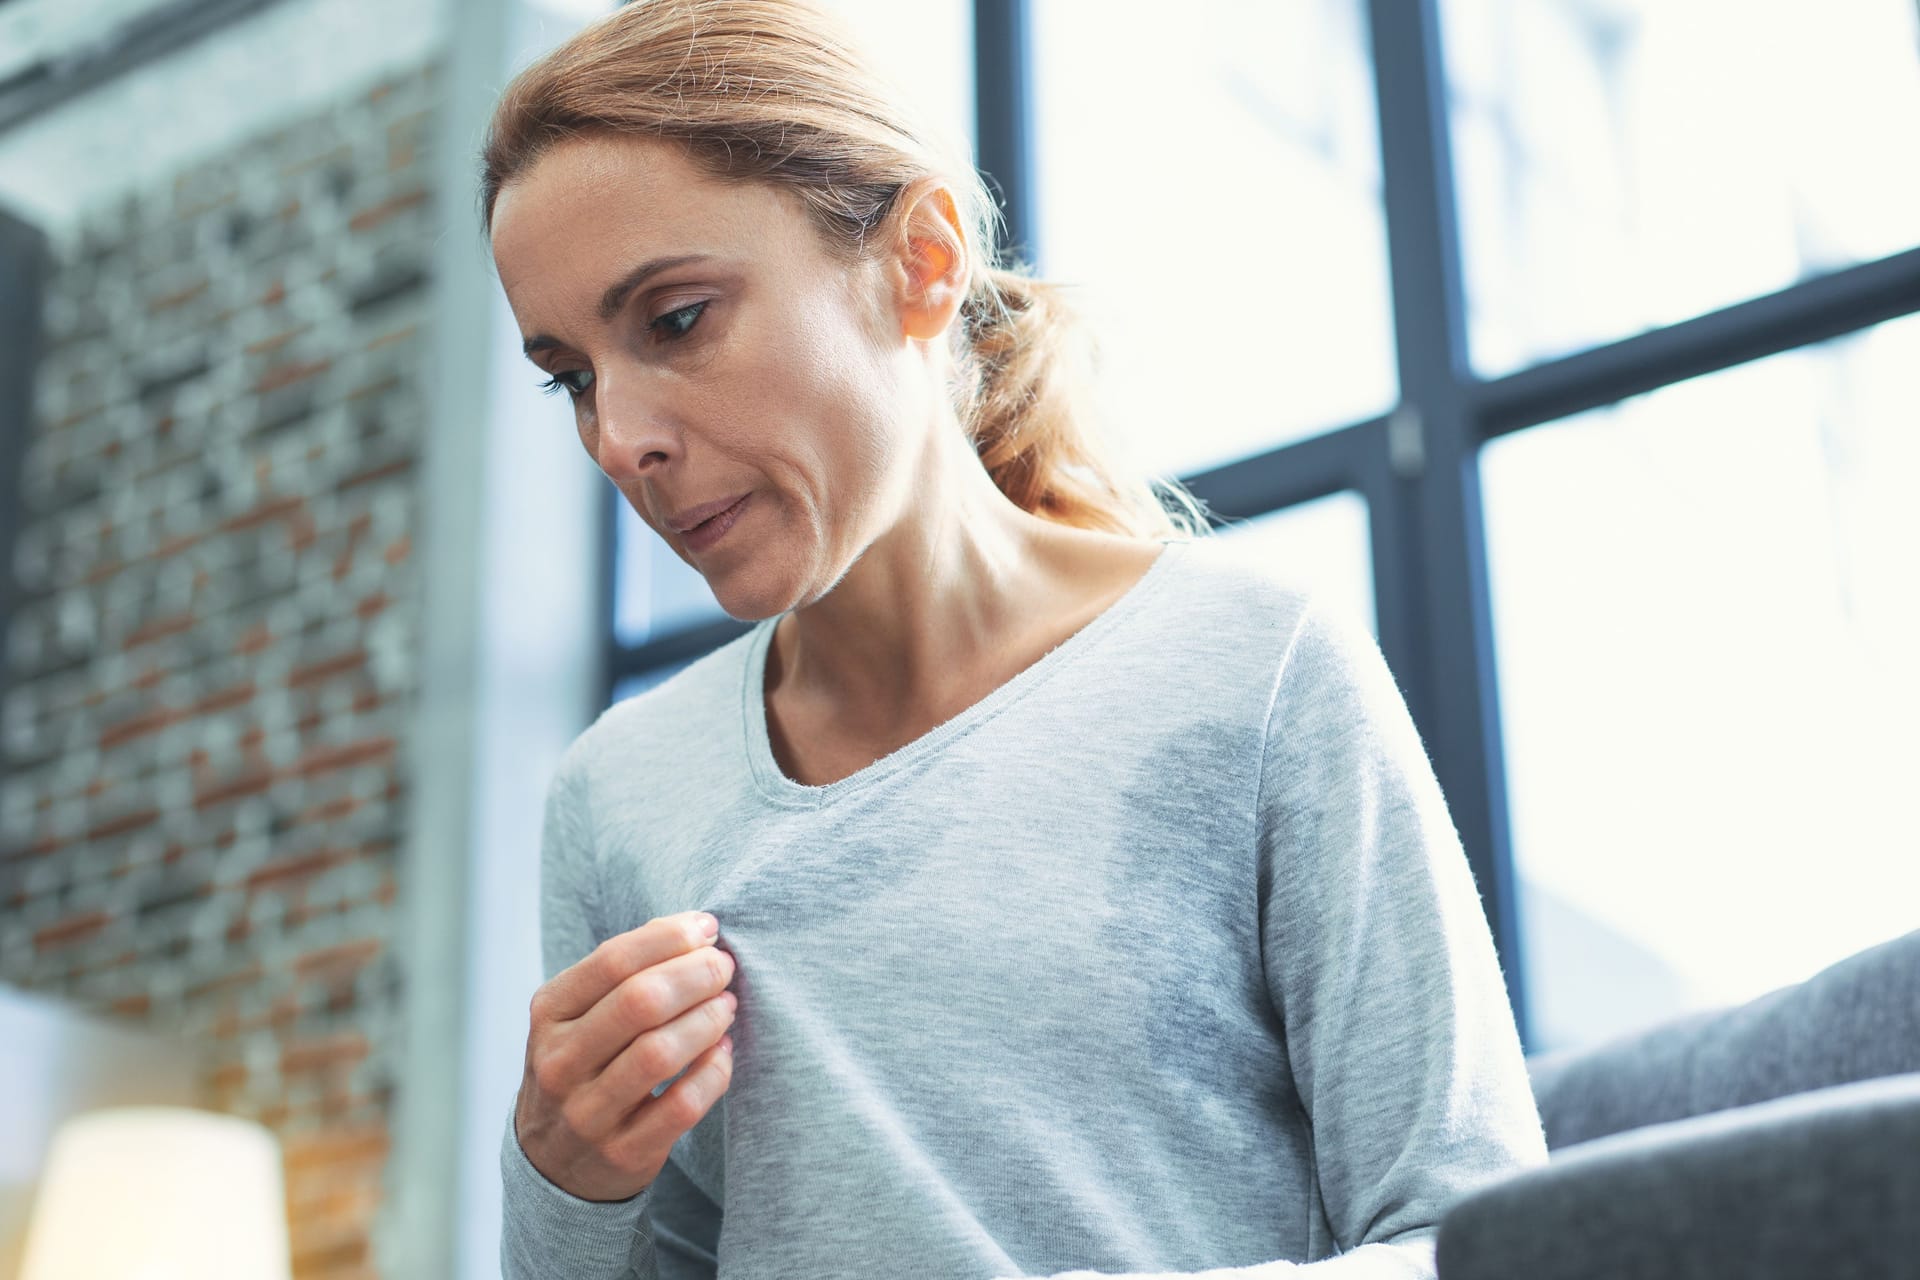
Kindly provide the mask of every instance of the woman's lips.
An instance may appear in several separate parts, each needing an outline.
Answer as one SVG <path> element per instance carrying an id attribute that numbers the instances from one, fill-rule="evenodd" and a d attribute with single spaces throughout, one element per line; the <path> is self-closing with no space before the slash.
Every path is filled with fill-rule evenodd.
<path id="1" fill-rule="evenodd" d="M 739 520 L 750 503 L 752 493 L 741 498 L 734 506 L 687 531 L 682 535 L 686 546 L 693 551 L 704 551 L 717 543 Z"/>

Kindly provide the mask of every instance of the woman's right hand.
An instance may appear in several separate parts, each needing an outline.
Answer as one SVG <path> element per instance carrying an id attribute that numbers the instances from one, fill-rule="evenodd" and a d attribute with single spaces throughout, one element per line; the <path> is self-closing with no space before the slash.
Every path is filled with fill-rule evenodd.
<path id="1" fill-rule="evenodd" d="M 529 1160 L 548 1181 L 580 1199 L 605 1202 L 629 1199 L 651 1186 L 679 1137 L 696 1125 L 729 1086 L 732 1068 L 730 1027 L 737 998 L 725 990 L 735 971 L 735 961 L 699 929 L 699 911 L 658 918 L 606 940 L 591 953 L 541 986 L 532 999 L 525 1068 L 515 1110 L 516 1135 Z M 651 1091 L 685 1067 L 685 1074 L 656 1098 Z"/>

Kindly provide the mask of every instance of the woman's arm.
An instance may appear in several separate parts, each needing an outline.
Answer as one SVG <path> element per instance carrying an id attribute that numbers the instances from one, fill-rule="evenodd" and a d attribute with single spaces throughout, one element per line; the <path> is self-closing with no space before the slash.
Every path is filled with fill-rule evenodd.
<path id="1" fill-rule="evenodd" d="M 655 1254 L 655 1185 L 626 1200 L 604 1202 L 581 1199 L 552 1183 L 531 1163 L 518 1141 L 510 1107 L 500 1153 L 503 1193 L 503 1224 L 500 1261 L 503 1280 L 538 1280 L 561 1275 L 573 1280 L 659 1280 L 663 1273 Z M 579 742 L 564 755 L 549 786 L 544 811 L 540 869 L 540 916 L 543 982 L 547 982 L 594 951 L 604 937 L 598 914 L 598 877 Z"/>

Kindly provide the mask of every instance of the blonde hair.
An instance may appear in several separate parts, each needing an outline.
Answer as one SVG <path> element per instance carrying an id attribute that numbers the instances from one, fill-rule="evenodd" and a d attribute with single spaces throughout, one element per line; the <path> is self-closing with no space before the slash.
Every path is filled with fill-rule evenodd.
<path id="1" fill-rule="evenodd" d="M 1055 285 L 1035 278 L 1018 263 L 1002 261 L 996 238 L 998 211 L 977 171 L 878 74 L 834 17 L 802 0 L 634 0 L 586 27 L 516 75 L 497 102 L 481 150 L 480 218 L 489 237 L 498 194 L 558 142 L 598 132 L 647 135 L 680 141 L 691 161 L 716 177 L 771 182 L 797 195 L 830 251 L 849 263 L 861 259 L 909 185 L 932 176 L 948 184 L 969 235 L 969 287 L 954 328 L 955 413 L 997 488 L 1025 511 L 1065 524 L 1141 537 L 1212 534 L 1203 504 L 1173 479 L 1129 473 L 1096 430 L 1088 377 L 1094 352 L 1090 336 Z"/>

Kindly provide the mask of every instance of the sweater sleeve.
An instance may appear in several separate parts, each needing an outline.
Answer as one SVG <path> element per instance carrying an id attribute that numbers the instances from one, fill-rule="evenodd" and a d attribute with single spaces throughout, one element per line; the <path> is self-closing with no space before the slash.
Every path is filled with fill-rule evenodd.
<path id="1" fill-rule="evenodd" d="M 1315 1177 L 1333 1241 L 1332 1255 L 1313 1262 L 1275 1261 L 1178 1275 L 1221 1280 L 1434 1280 L 1438 1221 L 1452 1199 L 1548 1160 L 1547 1146 L 1492 937 L 1465 854 L 1419 734 L 1378 645 L 1364 624 L 1316 601 L 1308 601 L 1275 681 L 1261 769 L 1257 839 L 1262 965 L 1284 1032 L 1293 1081 L 1311 1126 Z M 1090 1280 L 1105 1273 L 1072 1270 L 1051 1280 Z M 1174 1280 L 1170 1273 L 1134 1273 L 1131 1280 Z"/>
<path id="2" fill-rule="evenodd" d="M 578 1198 L 548 1180 L 528 1158 L 517 1137 L 513 1107 L 509 1107 L 500 1155 L 503 1189 L 502 1280 L 529 1280 L 558 1275 L 577 1280 L 655 1280 L 658 1275 L 649 1209 L 653 1186 L 624 1201 L 600 1202 Z M 592 952 L 602 938 L 597 918 L 597 872 L 588 821 L 587 795 L 576 752 L 568 751 L 549 785 L 544 808 L 539 889 L 543 983 Z"/>

